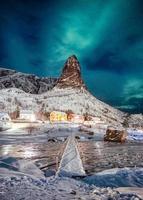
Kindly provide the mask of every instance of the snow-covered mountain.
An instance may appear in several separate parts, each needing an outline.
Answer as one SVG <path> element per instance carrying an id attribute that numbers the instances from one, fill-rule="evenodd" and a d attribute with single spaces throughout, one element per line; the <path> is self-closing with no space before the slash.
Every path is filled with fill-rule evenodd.
<path id="1" fill-rule="evenodd" d="M 71 110 L 75 113 L 84 115 L 88 114 L 89 115 L 99 117 L 103 121 L 108 124 L 116 125 L 127 124 L 130 118 L 128 115 L 110 106 L 95 98 L 87 89 L 81 77 L 81 71 L 79 63 L 75 56 L 70 56 L 66 62 L 62 73 L 60 77 L 57 81 L 57 84 L 50 90 L 46 89 L 46 85 L 45 88 L 46 92 L 39 94 L 33 94 L 27 93 L 21 90 L 26 85 L 20 80 L 21 85 L 20 85 L 19 89 L 13 88 L 9 88 L 0 90 L 0 110 L 4 110 L 9 112 L 10 110 L 14 110 L 17 105 L 25 109 L 31 109 L 36 112 L 42 110 L 45 112 L 50 112 L 54 110 L 63 111 L 67 111 Z M 14 75 L 16 75 L 16 72 L 10 71 L 11 74 L 7 75 L 10 81 L 11 76 L 14 82 L 15 80 Z M 2 79 L 2 75 L 0 79 L 4 81 L 5 77 Z M 142 115 L 139 121 L 142 122 Z M 31 84 L 30 77 L 29 80 L 29 84 Z M 23 78 L 25 80 L 25 74 Z M 23 74 L 20 73 L 21 77 Z M 132 119 L 134 118 L 132 115 Z M 33 86 L 36 87 L 36 85 Z"/>
<path id="2" fill-rule="evenodd" d="M 11 88 L 17 88 L 22 90 L 28 93 L 37 94 L 45 92 L 48 90 L 52 89 L 55 85 L 57 80 L 56 78 L 41 78 L 34 75 L 27 74 L 23 73 L 17 72 L 14 70 L 7 69 L 1 68 L 0 69 L 0 89 Z"/>

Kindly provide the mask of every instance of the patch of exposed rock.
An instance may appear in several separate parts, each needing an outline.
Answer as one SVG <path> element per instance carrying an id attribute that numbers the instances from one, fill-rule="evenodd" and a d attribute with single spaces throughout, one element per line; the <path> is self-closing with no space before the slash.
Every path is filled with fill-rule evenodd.
<path id="1" fill-rule="evenodd" d="M 85 85 L 81 77 L 81 70 L 79 62 L 76 56 L 74 55 L 70 57 L 69 57 L 66 62 L 63 69 L 62 73 L 58 81 L 57 86 L 57 87 L 62 88 L 70 87 L 77 88 L 85 88 Z"/>

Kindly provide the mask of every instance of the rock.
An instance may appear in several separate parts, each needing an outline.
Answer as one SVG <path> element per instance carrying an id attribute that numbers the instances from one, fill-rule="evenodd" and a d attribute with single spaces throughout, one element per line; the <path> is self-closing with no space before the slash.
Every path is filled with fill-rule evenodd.
<path id="1" fill-rule="evenodd" d="M 76 135 L 78 136 L 74 136 L 76 137 L 74 138 L 79 140 L 80 138 L 80 136 Z"/>
<path id="2" fill-rule="evenodd" d="M 57 140 L 53 138 L 51 138 L 47 140 L 49 141 L 47 142 L 57 142 Z"/>
<path id="3" fill-rule="evenodd" d="M 87 133 L 87 134 L 93 136 L 94 134 L 94 132 L 90 131 L 88 132 Z"/>
<path id="4" fill-rule="evenodd" d="M 56 175 L 56 171 L 54 170 L 50 169 L 45 171 L 45 175 L 46 177 L 55 176 Z"/>
<path id="5" fill-rule="evenodd" d="M 57 80 L 57 78 L 46 78 L 48 77 L 42 78 L 38 77 L 34 75 L 27 74 L 15 71 L 15 70 L 0 68 L 0 89 L 8 88 L 12 88 L 14 87 L 22 90 L 28 93 L 36 94 L 40 94 L 47 91 L 52 89 L 56 84 Z"/>
<path id="6" fill-rule="evenodd" d="M 89 140 L 93 139 L 93 137 L 88 137 Z"/>
<path id="7" fill-rule="evenodd" d="M 111 127 L 107 128 L 107 129 L 106 133 L 104 137 L 104 141 L 119 142 L 125 142 L 127 134 L 125 130 L 118 130 L 112 127 Z"/>
<path id="8" fill-rule="evenodd" d="M 62 73 L 59 79 L 47 78 L 40 78 L 36 76 L 13 71 L 9 70 L 4 71 L 4 69 L 0 68 L 0 74 L 3 74 L 0 77 L 0 89 L 5 88 L 4 90 L 1 90 L 0 107 L 1 110 L 9 112 L 15 111 L 15 107 L 17 106 L 23 109 L 31 109 L 38 115 L 41 120 L 48 120 L 49 116 L 50 115 L 46 115 L 53 110 L 63 112 L 67 112 L 68 116 L 75 113 L 71 121 L 76 127 L 75 122 L 79 127 L 80 122 L 82 125 L 85 121 L 84 117 L 89 120 L 93 119 L 99 121 L 101 120 L 101 124 L 98 124 L 99 128 L 108 124 L 112 124 L 116 126 L 121 124 L 124 120 L 124 113 L 100 101 L 90 94 L 85 85 L 82 79 L 80 65 L 76 57 L 77 56 L 70 56 L 66 62 Z M 32 95 L 27 93 L 38 94 L 43 92 L 47 91 L 41 95 Z M 48 92 L 49 88 L 52 91 Z M 102 124 L 103 121 L 106 124 Z M 50 88 L 54 87 L 52 90 Z M 91 126 L 86 127 L 90 128 Z"/>
<path id="9" fill-rule="evenodd" d="M 85 85 L 81 77 L 81 71 L 79 61 L 78 61 L 76 56 L 74 55 L 70 57 L 69 57 L 64 66 L 61 76 L 58 81 L 57 83 L 57 87 L 62 88 L 70 87 L 79 88 L 85 88 Z"/>
<path id="10" fill-rule="evenodd" d="M 76 195 L 76 191 L 74 190 L 73 190 L 69 193 L 75 195 Z"/>

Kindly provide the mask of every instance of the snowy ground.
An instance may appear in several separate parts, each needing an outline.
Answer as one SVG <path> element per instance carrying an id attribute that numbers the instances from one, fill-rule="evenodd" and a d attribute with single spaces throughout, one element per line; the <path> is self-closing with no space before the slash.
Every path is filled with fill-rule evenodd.
<path id="1" fill-rule="evenodd" d="M 57 172 L 58 177 L 59 176 L 63 176 L 65 175 L 69 177 L 78 176 L 85 176 L 86 174 L 83 167 L 82 160 L 81 160 L 77 145 L 76 141 L 74 136 L 70 136 L 68 137 L 68 141 L 67 143 L 63 154 L 60 163 L 59 168 Z"/>
<path id="2" fill-rule="evenodd" d="M 43 124 L 39 123 L 11 123 L 11 128 L 7 130 L 0 132 L 1 138 L 4 138 L 6 135 L 6 140 L 9 136 L 9 140 L 11 137 L 12 141 L 14 137 L 17 136 L 17 139 L 21 139 L 21 136 L 25 135 L 24 136 L 25 139 L 29 137 L 41 137 L 41 138 L 45 136 L 48 138 L 54 138 L 61 139 L 62 137 L 66 138 L 70 135 L 74 133 L 75 136 L 79 136 L 79 139 L 84 140 L 93 139 L 91 140 L 99 141 L 103 141 L 104 136 L 108 125 L 106 124 L 96 125 L 96 123 L 91 126 L 87 126 L 83 124 L 78 124 L 65 122 L 61 123 L 53 123 L 47 122 Z M 139 141 L 143 141 L 143 130 L 135 129 L 130 129 L 127 129 L 127 141 L 131 141 L 134 140 Z M 33 127 L 33 131 L 29 132 L 27 127 Z"/>
<path id="3" fill-rule="evenodd" d="M 127 129 L 128 134 L 127 139 L 127 140 L 132 141 L 136 141 L 134 140 L 139 141 L 143 141 L 143 130 L 133 129 Z"/>
<path id="4" fill-rule="evenodd" d="M 11 171 L 8 173 L 1 168 L 0 179 L 0 199 L 3 200 L 36 200 L 34 199 L 41 200 L 95 200 L 110 200 L 138 200 L 143 198 L 138 196 L 137 195 L 130 191 L 125 193 L 126 192 L 119 192 L 108 187 L 107 188 L 103 187 L 101 188 L 97 187 L 94 185 L 90 185 L 83 182 L 82 181 L 69 178 L 65 177 L 55 177 L 53 176 L 49 178 L 45 178 L 41 176 L 41 178 L 34 177 L 34 173 L 33 176 L 17 172 L 14 173 Z"/>
<path id="5" fill-rule="evenodd" d="M 116 187 L 114 188 L 123 187 L 138 187 L 143 188 L 143 168 L 112 168 L 114 169 L 105 170 L 101 172 L 97 173 L 96 174 L 85 178 L 84 181 L 89 184 L 93 184 L 99 187 Z"/>
<path id="6" fill-rule="evenodd" d="M 0 155 L 2 156 L 17 155 L 17 159 L 6 160 L 2 159 L 0 161 L 0 200 L 48 200 L 70 200 L 74 199 L 83 200 L 119 200 L 123 199 L 134 200 L 143 199 L 142 193 L 143 183 L 143 168 L 127 168 L 110 170 L 97 173 L 91 176 L 88 176 L 84 179 L 78 179 L 78 180 L 67 177 L 62 177 L 54 176 L 54 171 L 50 170 L 46 170 L 49 177 L 46 178 L 43 173 L 33 162 L 29 161 L 35 154 L 35 145 L 43 146 L 40 151 L 40 158 L 45 159 L 45 152 L 49 157 L 48 153 L 52 155 L 53 149 L 59 148 L 58 141 L 65 141 L 65 138 L 70 135 L 74 135 L 78 138 L 78 141 L 95 141 L 96 145 L 95 146 L 96 150 L 98 150 L 100 154 L 104 155 L 104 154 L 99 147 L 105 133 L 105 129 L 89 128 L 87 128 L 78 124 L 43 124 L 30 134 L 25 128 L 11 129 L 0 133 Z M 12 150 L 7 148 L 10 145 L 16 145 L 15 151 L 11 154 Z M 31 157 L 25 160 L 24 158 L 19 160 L 19 155 L 26 155 Z M 50 147 L 47 141 L 52 139 L 54 141 Z M 18 145 L 23 146 L 23 149 L 17 149 Z M 116 145 L 112 145 L 113 152 Z M 99 164 L 101 160 L 97 157 Z M 136 193 L 141 197 L 137 197 L 137 195 L 132 193 Z M 3 151 L 5 148 L 5 154 L 3 155 Z M 24 150 L 27 154 L 22 154 Z M 44 146 L 46 142 L 48 146 Z M 87 151 L 86 147 L 83 151 Z M 94 157 L 92 157 L 92 161 L 94 161 Z M 115 187 L 114 190 L 110 188 Z M 105 146 L 106 147 L 107 151 L 109 148 Z M 122 153 L 126 153 L 124 150 Z M 32 146 L 30 146 L 32 142 Z M 37 155 L 39 156 L 37 151 Z"/>

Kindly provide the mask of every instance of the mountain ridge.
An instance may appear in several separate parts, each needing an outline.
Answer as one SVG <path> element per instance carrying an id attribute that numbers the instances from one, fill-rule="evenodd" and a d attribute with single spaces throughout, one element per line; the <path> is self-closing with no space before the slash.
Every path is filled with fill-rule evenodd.
<path id="1" fill-rule="evenodd" d="M 99 118 L 103 121 L 109 125 L 115 125 L 122 126 L 126 122 L 127 125 L 127 121 L 126 118 L 127 114 L 99 100 L 90 93 L 87 89 L 82 79 L 81 75 L 81 71 L 79 63 L 76 57 L 71 56 L 65 63 L 62 73 L 59 79 L 56 79 L 56 82 L 52 89 L 47 90 L 45 87 L 43 92 L 36 94 L 26 93 L 22 91 L 21 87 L 17 89 L 14 87 L 9 88 L 1 89 L 0 102 L 0 109 L 8 112 L 15 109 L 18 106 L 23 109 L 30 109 L 34 111 L 34 112 L 38 112 L 42 110 L 47 113 L 48 113 L 54 110 L 57 110 L 66 112 L 70 110 L 77 114 L 94 116 Z M 143 116 L 136 116 L 136 122 L 142 123 Z M 131 123 L 133 123 L 135 118 L 133 116 L 131 119 Z M 15 78 L 11 74 L 10 77 Z M 22 78 L 25 80 L 22 73 Z M 72 73 L 72 79 L 70 78 Z"/>
<path id="2" fill-rule="evenodd" d="M 8 69 L 2 68 L 0 68 L 0 89 L 9 88 L 17 88 L 22 90 L 28 93 L 37 94 L 42 93 L 46 91 L 51 90 L 55 85 L 57 81 L 57 78 L 44 77 L 41 78 L 35 75 L 31 74 L 29 74 L 18 72 L 15 70 Z"/>

